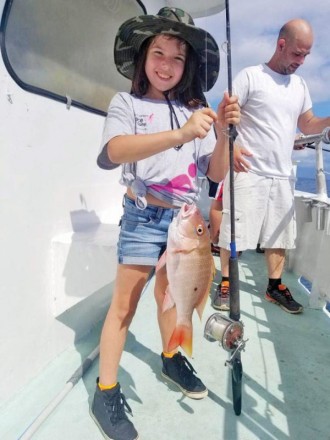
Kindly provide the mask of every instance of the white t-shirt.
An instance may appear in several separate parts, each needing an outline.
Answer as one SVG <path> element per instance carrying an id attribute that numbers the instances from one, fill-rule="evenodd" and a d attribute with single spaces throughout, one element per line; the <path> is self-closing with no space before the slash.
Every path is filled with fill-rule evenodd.
<path id="1" fill-rule="evenodd" d="M 143 209 L 143 199 L 146 193 L 150 193 L 160 200 L 180 206 L 185 202 L 190 203 L 196 201 L 199 194 L 199 187 L 198 176 L 206 174 L 210 158 L 215 146 L 216 140 L 213 128 L 204 139 L 196 139 L 183 145 L 181 149 L 177 150 L 173 148 L 134 163 L 122 164 L 122 172 L 121 183 L 126 186 L 130 186 L 137 197 L 137 205 Z M 167 131 L 171 129 L 170 109 L 166 101 L 138 98 L 125 92 L 115 94 L 110 104 L 107 117 L 105 122 L 101 147 L 101 152 L 109 140 L 118 135 L 145 134 Z M 178 105 L 172 100 L 172 104 L 181 127 L 185 124 L 194 111 L 183 106 Z M 105 168 L 111 169 L 111 163 L 107 155 L 103 154 L 104 165 Z M 177 125 L 173 120 L 175 130 Z"/>
<path id="2" fill-rule="evenodd" d="M 287 178 L 293 177 L 292 164 L 292 154 L 298 119 L 300 115 L 312 108 L 311 98 L 305 81 L 297 74 L 285 75 L 279 74 L 273 71 L 265 64 L 244 68 L 236 77 L 233 82 L 233 94 L 238 96 L 241 109 L 241 121 L 237 128 L 238 135 L 236 139 L 236 144 L 246 147 L 254 156 L 245 158 L 251 163 L 251 172 L 268 177 Z"/>

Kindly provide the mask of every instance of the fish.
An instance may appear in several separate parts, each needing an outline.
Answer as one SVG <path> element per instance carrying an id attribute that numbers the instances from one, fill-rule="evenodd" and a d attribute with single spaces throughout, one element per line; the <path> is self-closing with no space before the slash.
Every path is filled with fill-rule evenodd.
<path id="1" fill-rule="evenodd" d="M 162 308 L 163 313 L 175 306 L 177 314 L 176 326 L 169 341 L 167 351 L 172 351 L 181 346 L 188 356 L 192 358 L 193 346 L 193 331 L 192 318 L 195 308 L 201 320 L 209 294 L 211 284 L 215 274 L 214 260 L 211 252 L 210 237 L 207 225 L 197 205 L 184 203 L 176 217 L 171 221 L 168 232 L 167 246 L 156 267 L 156 271 L 166 265 L 168 283 Z"/>

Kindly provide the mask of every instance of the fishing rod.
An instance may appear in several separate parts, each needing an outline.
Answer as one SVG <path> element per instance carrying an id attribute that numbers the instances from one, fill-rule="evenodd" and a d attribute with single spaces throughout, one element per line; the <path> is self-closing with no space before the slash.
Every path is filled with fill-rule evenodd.
<path id="1" fill-rule="evenodd" d="M 230 213 L 231 235 L 229 267 L 230 303 L 230 308 L 229 317 L 235 322 L 240 323 L 240 306 L 239 279 L 238 258 L 236 248 L 235 223 L 235 203 L 234 180 L 234 127 L 230 123 L 229 130 L 229 163 L 230 185 Z M 234 335 L 239 338 L 232 341 L 231 357 L 225 364 L 231 367 L 232 379 L 233 406 L 236 415 L 241 414 L 242 390 L 242 377 L 243 369 L 241 359 L 241 351 L 244 347 L 244 343 L 242 339 L 243 333 L 243 329 L 236 325 Z M 232 75 L 230 21 L 229 0 L 226 0 L 226 26 L 227 50 L 228 93 L 230 97 L 232 94 Z"/>
<path id="2" fill-rule="evenodd" d="M 308 148 L 316 150 L 317 148 L 318 147 L 314 145 L 316 144 L 307 144 L 303 146 L 306 148 Z M 321 148 L 321 150 L 326 152 L 330 152 L 330 149 Z"/>
<path id="3" fill-rule="evenodd" d="M 243 325 L 240 319 L 239 271 L 238 266 L 238 257 L 236 249 L 235 224 L 235 208 L 234 185 L 234 145 L 235 129 L 232 123 L 229 126 L 229 168 L 230 190 L 230 217 L 231 231 L 230 254 L 229 264 L 230 306 L 229 317 L 216 313 L 210 316 L 205 326 L 204 335 L 207 340 L 212 341 L 218 340 L 224 349 L 231 353 L 229 358 L 224 365 L 231 367 L 233 406 L 236 415 L 241 415 L 242 395 L 242 381 L 243 369 L 241 359 L 241 351 L 244 350 L 245 342 L 243 339 Z M 230 27 L 230 23 L 229 0 L 225 0 L 226 18 L 227 60 L 228 84 L 228 91 L 230 97 L 232 94 L 231 44 Z"/>

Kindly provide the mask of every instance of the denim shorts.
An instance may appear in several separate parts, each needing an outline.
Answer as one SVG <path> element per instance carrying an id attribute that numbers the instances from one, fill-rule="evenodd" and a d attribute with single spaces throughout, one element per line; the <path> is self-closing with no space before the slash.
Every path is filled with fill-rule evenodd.
<path id="1" fill-rule="evenodd" d="M 135 201 L 124 195 L 124 212 L 121 221 L 121 228 L 117 248 L 118 262 L 121 264 L 127 264 L 148 265 L 155 266 L 159 258 L 166 248 L 169 225 L 181 208 L 164 208 L 153 205 L 149 205 L 143 210 L 136 208 Z"/>

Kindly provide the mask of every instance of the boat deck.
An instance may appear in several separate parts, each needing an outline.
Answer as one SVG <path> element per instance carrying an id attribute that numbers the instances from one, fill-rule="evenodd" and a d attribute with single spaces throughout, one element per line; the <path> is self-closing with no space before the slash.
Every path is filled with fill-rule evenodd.
<path id="1" fill-rule="evenodd" d="M 322 310 L 315 310 L 308 307 L 308 294 L 292 273 L 285 273 L 283 281 L 288 284 L 296 299 L 306 307 L 302 315 L 291 315 L 263 299 L 266 282 L 264 256 L 253 251 L 245 251 L 239 259 L 240 283 L 241 317 L 244 324 L 244 339 L 248 339 L 246 350 L 242 353 L 243 373 L 243 389 L 242 414 L 236 417 L 232 405 L 230 369 L 224 365 L 229 355 L 217 342 L 210 343 L 203 336 L 205 322 L 215 311 L 209 302 L 205 309 L 202 322 L 194 314 L 194 351 L 192 364 L 210 391 L 208 397 L 198 401 L 187 398 L 173 386 L 164 383 L 161 374 L 160 340 L 152 291 L 153 279 L 149 284 L 143 295 L 135 318 L 131 326 L 119 373 L 119 380 L 134 415 L 133 420 L 142 440 L 186 440 L 206 439 L 211 440 L 308 440 L 313 439 L 330 440 L 330 419 L 329 415 L 330 397 L 329 350 L 330 320 Z M 77 342 L 76 346 L 65 352 L 4 408 L 0 408 L 0 439 L 5 440 L 17 440 L 34 420 L 61 391 L 72 374 L 89 353 L 98 345 L 101 323 L 83 340 Z M 32 437 L 36 440 L 94 440 L 103 438 L 89 414 L 88 409 L 93 395 L 98 368 L 98 357 L 83 377 L 49 415 Z M 212 288 L 212 295 L 220 278 L 219 258 L 215 257 L 217 271 Z"/>

